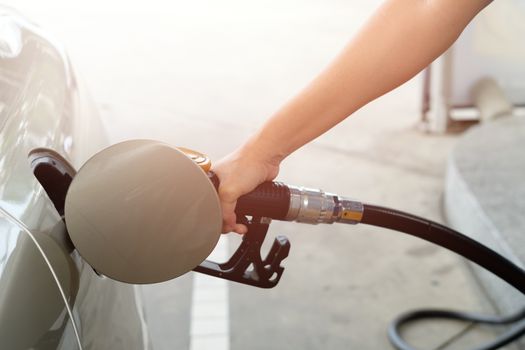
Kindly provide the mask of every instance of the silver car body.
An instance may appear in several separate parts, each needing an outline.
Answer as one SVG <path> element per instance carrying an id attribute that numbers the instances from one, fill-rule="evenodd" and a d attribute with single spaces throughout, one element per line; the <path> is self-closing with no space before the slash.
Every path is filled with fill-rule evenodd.
<path id="1" fill-rule="evenodd" d="M 86 91 L 79 81 L 62 48 L 34 25 L 10 9 L 0 7 L 0 349 L 141 349 L 150 348 L 140 300 L 134 286 L 117 282 L 99 275 L 83 261 L 75 250 L 67 249 L 64 224 L 41 185 L 33 175 L 27 155 L 32 149 L 44 147 L 56 150 L 77 168 L 91 155 L 109 143 L 97 112 Z"/>

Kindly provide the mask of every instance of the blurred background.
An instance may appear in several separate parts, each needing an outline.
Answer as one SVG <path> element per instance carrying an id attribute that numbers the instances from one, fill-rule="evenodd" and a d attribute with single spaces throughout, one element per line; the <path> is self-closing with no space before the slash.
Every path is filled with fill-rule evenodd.
<path id="1" fill-rule="evenodd" d="M 217 161 L 245 140 L 263 121 L 304 86 L 332 59 L 377 7 L 379 0 L 193 1 L 63 1 L 9 0 L 3 2 L 37 23 L 64 45 L 70 58 L 95 100 L 112 143 L 133 138 L 155 139 L 201 151 Z M 524 223 L 523 214 L 509 216 L 509 211 L 523 213 L 525 130 L 521 105 L 525 104 L 524 6 L 517 1 L 497 1 L 476 19 L 454 47 L 425 71 L 399 88 L 362 108 L 354 115 L 286 160 L 278 179 L 288 183 L 322 189 L 369 202 L 393 207 L 457 227 L 521 262 L 524 257 L 518 229 Z M 460 257 L 423 241 L 370 227 L 304 226 L 274 222 L 269 235 L 286 234 L 293 244 L 282 280 L 276 288 L 268 290 L 208 280 L 192 273 L 172 281 L 142 288 L 153 345 L 158 349 L 389 349 L 385 328 L 397 314 L 417 307 L 444 307 L 492 313 L 510 311 L 523 304 L 523 298 L 509 291 L 509 287 L 468 266 Z M 407 332 L 414 344 L 431 349 L 464 349 L 494 336 L 488 329 L 438 321 Z M 240 237 L 226 234 L 216 255 L 220 258 L 233 251 Z M 488 227 L 490 236 L 474 236 Z M 446 341 L 462 333 L 451 345 Z"/>

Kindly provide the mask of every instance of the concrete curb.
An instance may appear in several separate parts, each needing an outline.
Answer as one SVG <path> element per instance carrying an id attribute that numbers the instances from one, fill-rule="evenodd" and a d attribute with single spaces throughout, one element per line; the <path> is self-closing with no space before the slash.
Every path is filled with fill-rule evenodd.
<path id="1" fill-rule="evenodd" d="M 448 162 L 445 186 L 444 203 L 445 214 L 448 222 L 451 226 L 490 247 L 522 267 L 525 260 L 525 197 L 521 196 L 525 193 L 525 118 L 512 116 L 500 119 L 474 127 L 463 136 L 450 156 Z M 483 288 L 499 310 L 504 314 L 512 313 L 525 305 L 525 297 L 495 276 L 475 265 L 472 270 Z"/>

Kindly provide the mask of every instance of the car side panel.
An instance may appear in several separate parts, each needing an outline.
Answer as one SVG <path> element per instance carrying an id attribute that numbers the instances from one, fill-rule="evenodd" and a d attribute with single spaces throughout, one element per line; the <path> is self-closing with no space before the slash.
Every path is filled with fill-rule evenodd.
<path id="1" fill-rule="evenodd" d="M 39 232 L 44 242 L 61 221 L 53 205 L 32 173 L 27 155 L 33 148 L 46 147 L 58 151 L 78 168 L 88 157 L 107 144 L 107 138 L 93 104 L 77 80 L 63 51 L 35 26 L 9 10 L 0 7 L 0 207 L 33 232 Z M 142 349 L 148 347 L 147 336 L 141 311 L 138 307 L 134 286 L 116 282 L 98 275 L 83 261 L 75 250 L 69 252 L 61 259 L 53 259 L 53 244 L 43 244 L 46 256 L 49 256 L 54 272 L 69 271 L 69 280 L 59 280 L 62 292 L 67 295 L 84 349 Z M 40 298 L 45 305 L 58 296 L 51 292 L 41 292 Z M 71 284 L 75 277 L 78 288 L 73 298 Z M 27 275 L 27 289 L 37 280 Z M 58 236 L 49 239 L 60 246 L 62 238 Z M 13 298 L 13 294 L 4 294 L 4 298 Z"/>

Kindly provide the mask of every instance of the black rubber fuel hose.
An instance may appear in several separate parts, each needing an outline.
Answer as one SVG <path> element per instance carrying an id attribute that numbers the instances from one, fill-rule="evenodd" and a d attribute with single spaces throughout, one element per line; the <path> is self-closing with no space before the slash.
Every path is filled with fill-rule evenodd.
<path id="1" fill-rule="evenodd" d="M 498 349 L 518 339 L 525 334 L 525 309 L 522 309 L 515 313 L 509 316 L 497 317 L 457 311 L 451 310 L 429 309 L 422 309 L 404 313 L 398 316 L 390 325 L 388 331 L 388 336 L 389 340 L 394 347 L 399 350 L 416 350 L 401 336 L 402 328 L 410 323 L 423 320 L 438 319 L 444 319 L 468 322 L 476 324 L 497 325 L 506 325 L 515 323 L 519 323 L 514 326 L 493 340 L 470 350 L 493 350 Z"/>
<path id="2" fill-rule="evenodd" d="M 462 234 L 447 227 L 423 218 L 396 210 L 373 205 L 365 204 L 361 223 L 377 226 L 394 230 L 412 235 L 446 248 L 462 256 L 488 270 L 495 274 L 520 291 L 525 295 L 525 271 L 501 255 L 478 242 Z"/>
<path id="3" fill-rule="evenodd" d="M 474 240 L 454 230 L 429 220 L 396 210 L 372 205 L 365 205 L 363 214 L 362 223 L 394 230 L 406 233 L 423 239 L 453 251 L 473 262 L 490 271 L 520 291 L 525 295 L 525 271 L 499 254 Z M 503 317 L 494 317 L 462 312 L 446 310 L 422 309 L 405 313 L 396 318 L 391 324 L 388 331 L 388 339 L 397 350 L 415 350 L 402 336 L 402 327 L 410 323 L 426 319 L 450 319 L 481 324 L 500 325 L 518 323 L 491 341 L 471 350 L 493 350 L 498 349 L 516 340 L 525 334 L 525 308 L 512 315 Z"/>
<path id="4" fill-rule="evenodd" d="M 493 250 L 474 240 L 454 230 L 430 220 L 397 210 L 368 204 L 364 204 L 361 223 L 389 229 L 415 236 L 450 250 L 477 264 L 496 275 L 520 291 L 525 295 L 525 271 L 521 268 Z M 253 191 L 239 198 L 237 202 L 236 213 L 242 215 L 248 215 L 282 220 L 286 218 L 291 202 L 291 190 L 285 183 L 267 182 L 260 185 Z M 389 329 L 388 336 L 392 345 L 400 350 L 415 350 L 403 338 L 401 334 L 402 325 L 422 319 L 431 318 L 452 319 L 478 323 L 495 324 L 503 324 L 514 323 L 525 319 L 525 310 L 521 310 L 516 314 L 501 318 L 489 317 L 448 310 L 416 310 L 402 315 L 393 321 Z M 525 332 L 525 322 L 521 322 L 516 326 L 512 328 L 489 343 L 484 344 L 474 350 L 490 350 L 497 349 L 521 337 Z M 216 175 L 211 173 L 210 179 L 218 189 L 219 181 Z"/>

